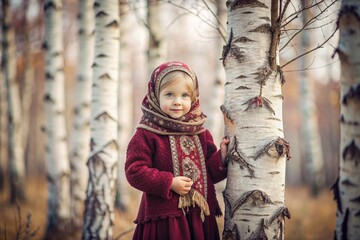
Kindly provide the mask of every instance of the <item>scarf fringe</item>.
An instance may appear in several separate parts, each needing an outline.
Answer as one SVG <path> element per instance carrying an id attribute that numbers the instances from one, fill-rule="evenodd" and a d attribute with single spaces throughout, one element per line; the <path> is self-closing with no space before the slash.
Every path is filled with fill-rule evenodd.
<path id="1" fill-rule="evenodd" d="M 204 223 L 205 217 L 210 215 L 210 212 L 208 204 L 206 200 L 197 190 L 193 189 L 191 189 L 190 192 L 185 195 L 180 196 L 179 201 L 178 208 L 182 208 L 184 211 L 184 208 L 187 208 L 191 206 L 195 207 L 196 204 L 200 209 L 201 210 L 200 217 Z"/>

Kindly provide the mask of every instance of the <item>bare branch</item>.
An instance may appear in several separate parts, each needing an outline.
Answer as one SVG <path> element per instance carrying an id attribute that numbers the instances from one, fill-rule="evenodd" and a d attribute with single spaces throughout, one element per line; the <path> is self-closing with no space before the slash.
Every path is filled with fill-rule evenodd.
<path id="1" fill-rule="evenodd" d="M 323 47 L 335 34 L 337 32 L 338 28 L 336 28 L 332 34 L 320 45 L 319 45 L 316 47 L 300 55 L 289 61 L 283 65 L 281 66 L 284 67 L 296 60 L 316 50 Z"/>

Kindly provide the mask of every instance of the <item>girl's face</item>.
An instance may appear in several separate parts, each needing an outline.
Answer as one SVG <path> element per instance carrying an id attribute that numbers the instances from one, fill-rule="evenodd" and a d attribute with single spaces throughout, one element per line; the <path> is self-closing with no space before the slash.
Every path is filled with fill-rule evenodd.
<path id="1" fill-rule="evenodd" d="M 172 118 L 177 119 L 184 115 L 188 113 L 191 107 L 191 93 L 187 84 L 184 79 L 180 79 L 165 87 L 160 91 L 159 98 L 160 106 L 161 110 Z"/>

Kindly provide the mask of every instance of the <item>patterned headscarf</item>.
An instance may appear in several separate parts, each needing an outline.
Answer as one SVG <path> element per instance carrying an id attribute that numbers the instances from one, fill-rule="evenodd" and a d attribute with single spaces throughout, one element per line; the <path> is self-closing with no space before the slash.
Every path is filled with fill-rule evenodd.
<path id="1" fill-rule="evenodd" d="M 142 103 L 142 107 L 143 115 L 140 121 L 139 128 L 143 128 L 156 133 L 164 135 L 181 135 L 185 134 L 189 135 L 201 133 L 205 130 L 202 126 L 206 120 L 206 116 L 201 112 L 200 108 L 198 86 L 197 78 L 194 72 L 184 63 L 176 61 L 170 61 L 162 64 L 155 69 L 148 84 L 148 92 Z M 165 75 L 174 71 L 182 71 L 189 75 L 194 82 L 195 90 L 195 99 L 192 103 L 190 110 L 187 114 L 178 119 L 173 119 L 162 111 L 160 107 L 159 98 L 160 88 L 161 82 Z"/>

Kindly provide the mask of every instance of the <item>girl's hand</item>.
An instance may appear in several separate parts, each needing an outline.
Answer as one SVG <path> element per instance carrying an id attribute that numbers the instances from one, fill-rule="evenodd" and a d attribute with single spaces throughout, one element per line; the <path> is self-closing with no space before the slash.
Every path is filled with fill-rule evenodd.
<path id="1" fill-rule="evenodd" d="M 222 140 L 220 144 L 221 159 L 224 166 L 226 166 L 225 160 L 228 149 L 228 145 L 230 141 L 226 135 Z"/>
<path id="2" fill-rule="evenodd" d="M 178 177 L 174 177 L 171 186 L 171 190 L 172 190 L 178 194 L 180 195 L 184 195 L 188 193 L 190 190 L 193 183 L 193 182 L 190 178 L 183 176 L 176 176 Z"/>

